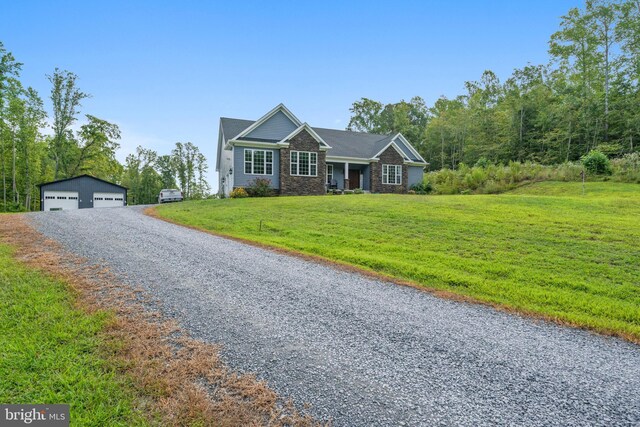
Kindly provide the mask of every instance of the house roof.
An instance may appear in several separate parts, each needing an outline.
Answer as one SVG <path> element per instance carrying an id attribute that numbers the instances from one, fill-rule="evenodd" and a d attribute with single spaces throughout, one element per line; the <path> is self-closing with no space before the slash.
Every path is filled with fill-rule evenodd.
<path id="1" fill-rule="evenodd" d="M 256 122 L 252 120 L 245 120 L 229 118 L 222 117 L 220 121 L 221 126 L 225 137 L 224 143 L 226 144 L 229 139 L 233 138 L 238 135 L 244 130 Z"/>
<path id="2" fill-rule="evenodd" d="M 36 185 L 39 187 L 46 185 L 58 183 L 73 180 L 84 177 L 86 177 L 99 181 L 112 185 L 128 190 L 128 188 L 121 185 L 117 184 L 86 174 L 82 174 L 74 177 L 57 180 L 38 184 Z"/>
<path id="3" fill-rule="evenodd" d="M 331 147 L 327 153 L 328 156 L 345 157 L 351 157 L 367 159 L 373 158 L 382 149 L 398 136 L 398 134 L 383 135 L 361 132 L 312 127 L 315 132 Z M 227 118 L 221 118 L 220 123 L 224 137 L 224 145 L 231 139 L 240 134 L 246 129 L 253 125 L 256 121 L 250 120 Z M 402 150 L 411 161 L 421 162 L 425 161 L 409 150 Z M 239 138 L 246 141 L 248 138 Z"/>

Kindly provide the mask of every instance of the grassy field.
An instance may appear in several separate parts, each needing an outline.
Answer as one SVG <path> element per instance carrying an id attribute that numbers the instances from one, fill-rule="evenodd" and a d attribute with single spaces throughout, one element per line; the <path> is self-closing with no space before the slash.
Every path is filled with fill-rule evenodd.
<path id="1" fill-rule="evenodd" d="M 131 385 L 125 377 L 118 374 L 102 355 L 105 345 L 101 338 L 101 332 L 109 320 L 109 316 L 104 313 L 88 315 L 73 307 L 74 298 L 69 288 L 62 282 L 49 278 L 14 261 L 9 246 L 0 245 L 0 403 L 63 403 L 70 404 L 71 425 L 113 426 L 146 425 L 145 419 L 133 409 L 134 396 Z"/>
<path id="2" fill-rule="evenodd" d="M 580 183 L 545 182 L 521 188 L 514 192 L 502 195 L 446 196 L 360 195 L 209 200 L 159 206 L 156 213 L 171 220 L 214 232 L 323 257 L 410 281 L 429 288 L 449 291 L 481 301 L 625 337 L 640 343 L 640 186 L 635 184 L 587 183 L 585 196 Z"/>

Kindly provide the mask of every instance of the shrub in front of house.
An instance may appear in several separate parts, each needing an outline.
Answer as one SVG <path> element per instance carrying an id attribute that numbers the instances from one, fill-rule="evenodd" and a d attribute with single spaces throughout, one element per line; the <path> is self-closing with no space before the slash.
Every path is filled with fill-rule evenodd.
<path id="1" fill-rule="evenodd" d="M 422 183 L 415 184 L 410 187 L 409 194 L 418 194 L 423 195 L 431 193 L 433 191 L 433 187 L 431 183 L 427 181 Z"/>
<path id="2" fill-rule="evenodd" d="M 229 195 L 230 198 L 245 198 L 249 196 L 246 190 L 242 187 L 237 187 L 232 190 Z"/>
<path id="3" fill-rule="evenodd" d="M 246 189 L 247 194 L 251 197 L 269 197 L 274 195 L 275 193 L 271 187 L 271 182 L 269 179 L 261 178 L 256 178 L 250 182 Z"/>

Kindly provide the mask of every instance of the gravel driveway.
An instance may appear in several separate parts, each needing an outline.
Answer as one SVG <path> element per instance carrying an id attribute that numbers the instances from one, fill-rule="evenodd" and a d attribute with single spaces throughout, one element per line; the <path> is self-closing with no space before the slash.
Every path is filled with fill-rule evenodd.
<path id="1" fill-rule="evenodd" d="M 162 302 L 166 316 L 175 317 L 195 338 L 224 345 L 223 358 L 234 370 L 254 372 L 284 397 L 290 397 L 299 404 L 310 402 L 312 415 L 322 420 L 332 419 L 335 426 L 414 425 L 518 425 L 535 426 L 640 425 L 640 347 L 619 340 L 502 313 L 489 308 L 439 299 L 420 291 L 391 284 L 169 224 L 143 215 L 140 207 L 34 213 L 29 217 L 38 230 L 62 243 L 69 251 L 106 265 L 126 282 L 142 286 Z"/>

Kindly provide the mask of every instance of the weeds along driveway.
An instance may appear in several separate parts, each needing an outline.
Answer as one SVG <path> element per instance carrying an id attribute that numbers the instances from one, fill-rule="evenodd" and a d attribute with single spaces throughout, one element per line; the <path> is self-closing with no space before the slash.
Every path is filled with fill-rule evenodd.
<path id="1" fill-rule="evenodd" d="M 177 226 L 143 215 L 140 207 L 33 213 L 29 217 L 39 231 L 63 244 L 69 251 L 111 268 L 116 275 L 134 286 L 140 285 L 162 304 L 165 315 L 176 318 L 195 338 L 223 345 L 222 355 L 232 369 L 255 373 L 283 397 L 290 397 L 298 404 L 311 403 L 311 415 L 339 426 L 406 425 L 522 425 L 533 426 L 640 425 L 640 347 L 623 341 L 503 313 L 486 307 L 444 300 L 417 290 L 388 283 Z"/>

